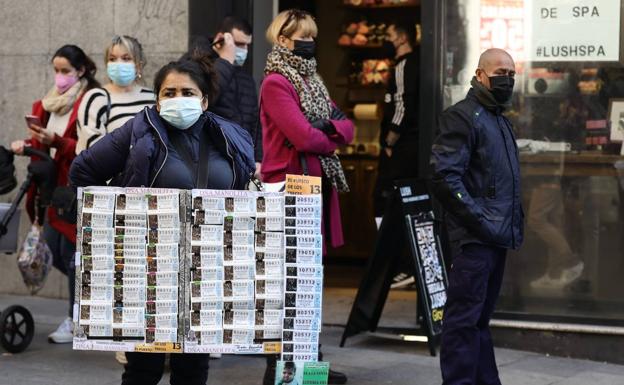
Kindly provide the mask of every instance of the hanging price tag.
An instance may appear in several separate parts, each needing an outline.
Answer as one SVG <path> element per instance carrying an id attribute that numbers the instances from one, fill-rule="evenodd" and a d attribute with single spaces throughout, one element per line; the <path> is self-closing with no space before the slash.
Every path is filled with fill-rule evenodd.
<path id="1" fill-rule="evenodd" d="M 321 178 L 317 177 L 300 175 L 293 175 L 287 174 L 286 177 L 285 191 L 287 194 L 298 195 L 310 195 L 321 194 Z"/>

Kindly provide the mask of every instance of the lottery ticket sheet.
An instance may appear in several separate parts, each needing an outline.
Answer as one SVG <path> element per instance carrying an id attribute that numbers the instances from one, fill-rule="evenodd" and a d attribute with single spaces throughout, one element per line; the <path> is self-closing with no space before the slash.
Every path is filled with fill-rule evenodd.
<path id="1" fill-rule="evenodd" d="M 80 350 L 253 354 L 281 353 L 285 361 L 301 360 L 316 361 L 321 327 L 322 286 L 323 280 L 321 222 L 321 195 L 297 196 L 282 193 L 218 190 L 188 190 L 90 187 L 79 190 L 76 266 L 76 304 L 74 310 L 75 333 L 74 348 Z"/>
<path id="2" fill-rule="evenodd" d="M 282 361 L 318 361 L 319 336 L 321 329 L 323 277 L 323 268 L 321 260 L 323 240 L 321 232 L 322 204 L 322 195 L 284 195 L 285 241 L 284 286 L 284 314 L 282 328 Z"/>

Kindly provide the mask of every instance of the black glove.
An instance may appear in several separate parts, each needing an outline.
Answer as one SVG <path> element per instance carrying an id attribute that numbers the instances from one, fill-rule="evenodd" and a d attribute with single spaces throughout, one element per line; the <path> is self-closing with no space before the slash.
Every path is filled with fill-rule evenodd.
<path id="1" fill-rule="evenodd" d="M 336 130 L 334 126 L 330 120 L 326 119 L 319 119 L 311 123 L 311 124 L 314 128 L 318 129 L 323 132 L 327 135 L 332 135 L 336 134 Z"/>
<path id="2" fill-rule="evenodd" d="M 333 107 L 331 112 L 330 115 L 330 119 L 333 120 L 346 120 L 347 118 L 345 114 L 338 108 L 337 107 Z"/>

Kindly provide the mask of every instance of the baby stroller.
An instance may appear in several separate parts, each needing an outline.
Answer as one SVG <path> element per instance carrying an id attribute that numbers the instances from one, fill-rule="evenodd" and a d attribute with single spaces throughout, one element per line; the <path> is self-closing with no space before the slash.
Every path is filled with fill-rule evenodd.
<path id="1" fill-rule="evenodd" d="M 10 205 L 4 203 L 0 209 L 0 250 L 10 254 L 17 250 L 17 235 L 19 224 L 19 216 L 15 216 L 18 206 L 30 187 L 31 183 L 36 183 L 39 188 L 38 211 L 42 214 L 45 207 L 49 202 L 55 179 L 55 173 L 53 161 L 47 153 L 28 147 L 24 147 L 24 156 L 35 156 L 40 159 L 29 163 L 27 177 L 21 185 L 18 193 Z M 34 321 L 32 315 L 25 307 L 18 305 L 11 305 L 0 312 L 0 344 L 8 352 L 17 353 L 26 349 L 31 342 L 34 334 Z M 0 146 L 0 195 L 10 192 L 18 185 L 15 177 L 12 152 Z"/>

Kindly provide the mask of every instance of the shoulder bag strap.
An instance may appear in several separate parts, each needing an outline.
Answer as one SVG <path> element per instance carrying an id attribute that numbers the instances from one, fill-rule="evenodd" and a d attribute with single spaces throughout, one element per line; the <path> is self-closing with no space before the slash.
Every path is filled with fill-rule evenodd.
<path id="1" fill-rule="evenodd" d="M 193 180 L 197 181 L 198 177 L 197 171 L 191 154 L 185 147 L 185 145 L 180 139 L 182 138 L 178 135 L 170 135 L 169 138 L 170 141 L 175 150 L 185 165 Z M 200 153 L 201 151 L 201 145 L 200 147 Z M 197 184 L 197 188 L 200 188 Z"/>
<path id="2" fill-rule="evenodd" d="M 208 162 L 208 140 L 209 140 L 206 127 L 202 127 L 200 136 L 199 155 L 199 161 L 197 181 L 197 188 L 206 189 L 208 188 L 209 175 Z"/>
<path id="3" fill-rule="evenodd" d="M 169 139 L 189 171 L 196 182 L 195 186 L 199 189 L 204 189 L 208 188 L 208 137 L 206 128 L 202 128 L 199 139 L 199 160 L 197 170 L 195 167 L 191 154 L 184 149 L 184 144 L 179 142 L 179 135 L 171 135 Z"/>
<path id="4" fill-rule="evenodd" d="M 298 152 L 300 161 L 302 167 L 303 175 L 307 176 L 309 175 L 309 171 L 308 167 L 307 160 L 304 153 L 300 152 Z"/>

